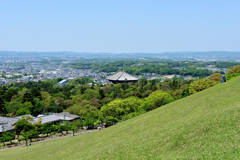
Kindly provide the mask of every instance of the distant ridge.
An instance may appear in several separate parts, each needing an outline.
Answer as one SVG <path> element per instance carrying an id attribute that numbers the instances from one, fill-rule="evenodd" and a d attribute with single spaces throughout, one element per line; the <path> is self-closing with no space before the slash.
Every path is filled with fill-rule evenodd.
<path id="1" fill-rule="evenodd" d="M 103 55 L 126 55 L 132 56 L 134 55 L 151 56 L 162 55 L 166 55 L 170 56 L 175 55 L 192 55 L 211 56 L 240 56 L 240 51 L 205 51 L 199 52 L 195 51 L 189 52 L 190 51 L 174 52 L 168 52 L 150 53 L 139 53 L 141 52 L 135 53 L 119 53 L 101 52 L 81 52 L 63 51 L 48 51 L 44 52 L 40 51 L 0 51 L 0 56 L 60 56 L 67 56 L 65 55 L 72 56 L 91 55 L 96 55 L 94 56 Z"/>
<path id="2" fill-rule="evenodd" d="M 104 59 L 125 60 L 161 60 L 188 61 L 188 60 L 193 61 L 220 61 L 239 62 L 240 60 L 240 51 L 236 52 L 219 51 L 199 52 L 173 52 L 151 53 L 105 53 L 101 52 L 99 53 L 77 52 L 70 52 L 66 51 L 58 52 L 38 52 L 34 51 L 30 52 L 20 51 L 22 52 L 12 51 L 0 51 L 0 56 L 21 57 L 21 56 L 26 57 L 47 57 L 60 58 L 64 59 L 68 57 L 80 58 L 87 59 Z"/>

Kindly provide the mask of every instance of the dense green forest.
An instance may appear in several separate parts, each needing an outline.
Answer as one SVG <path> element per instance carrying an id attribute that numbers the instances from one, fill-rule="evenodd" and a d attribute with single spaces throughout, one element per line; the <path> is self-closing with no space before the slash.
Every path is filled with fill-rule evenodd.
<path id="1" fill-rule="evenodd" d="M 93 63 L 89 62 L 79 62 L 71 63 L 70 66 L 74 68 L 83 69 L 90 69 L 97 70 L 100 72 L 115 72 L 119 70 L 123 70 L 131 74 L 136 75 L 141 75 L 145 73 L 153 73 L 163 75 L 175 74 L 179 75 L 184 76 L 190 75 L 194 77 L 205 77 L 210 75 L 214 72 L 207 69 L 197 69 L 203 67 L 208 67 L 210 66 L 214 68 L 230 68 L 236 65 L 239 65 L 240 63 L 234 62 L 219 62 L 213 61 L 213 62 L 191 61 L 158 61 L 145 61 L 141 60 L 137 61 L 132 60 L 134 61 L 121 61 L 99 62 L 97 61 Z"/>
<path id="2" fill-rule="evenodd" d="M 181 77 L 175 77 L 171 80 L 165 80 L 161 81 L 157 79 L 153 80 L 148 80 L 144 78 L 139 79 L 139 81 L 135 83 L 109 84 L 103 86 L 98 84 L 90 86 L 88 84 L 89 82 L 93 82 L 93 80 L 89 78 L 81 78 L 72 80 L 68 85 L 62 87 L 57 85 L 61 78 L 53 80 L 48 80 L 36 82 L 20 83 L 12 83 L 7 86 L 1 86 L 0 90 L 1 114 L 5 116 L 17 116 L 27 114 L 31 114 L 35 116 L 43 113 L 48 114 L 54 112 L 58 112 L 67 111 L 73 114 L 79 115 L 84 122 L 86 126 L 93 127 L 98 123 L 105 123 L 108 125 L 131 118 L 161 106 L 177 99 L 187 96 L 191 93 L 191 86 L 195 80 L 185 80 Z M 217 81 L 208 79 L 211 87 Z M 216 73 L 218 77 L 222 74 Z"/>

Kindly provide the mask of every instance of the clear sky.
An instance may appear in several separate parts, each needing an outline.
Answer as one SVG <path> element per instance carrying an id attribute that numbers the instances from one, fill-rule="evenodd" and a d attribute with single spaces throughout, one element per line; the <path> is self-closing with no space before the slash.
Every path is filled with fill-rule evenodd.
<path id="1" fill-rule="evenodd" d="M 113 52 L 117 53 L 130 52 L 158 53 L 168 51 L 240 51 L 240 0 L 0 0 L 0 50 L 23 51 L 65 51 L 88 52 Z"/>

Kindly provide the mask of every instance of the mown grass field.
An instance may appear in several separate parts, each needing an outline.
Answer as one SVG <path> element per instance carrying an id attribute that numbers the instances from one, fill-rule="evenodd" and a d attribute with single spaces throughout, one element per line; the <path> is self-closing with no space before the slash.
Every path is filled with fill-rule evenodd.
<path id="1" fill-rule="evenodd" d="M 240 77 L 236 77 L 226 83 L 217 85 L 213 87 L 180 100 L 176 101 L 157 109 L 137 117 L 100 131 L 72 137 L 40 143 L 32 146 L 13 149 L 0 152 L 0 160 L 13 160 L 17 159 L 32 160 L 42 160 L 46 159 L 59 160 L 64 159 L 68 160 L 81 159 L 107 159 L 111 160 L 116 159 L 239 159 L 240 155 Z"/>

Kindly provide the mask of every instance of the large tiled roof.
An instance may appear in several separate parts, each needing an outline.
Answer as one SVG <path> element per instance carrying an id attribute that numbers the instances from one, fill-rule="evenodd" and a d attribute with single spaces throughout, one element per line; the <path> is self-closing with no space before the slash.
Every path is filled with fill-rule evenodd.
<path id="1" fill-rule="evenodd" d="M 14 117 L 14 118 L 19 120 L 24 116 L 24 117 L 28 116 L 32 118 L 32 120 L 27 120 L 33 124 L 34 124 L 38 121 L 35 120 L 36 117 L 35 117 L 30 114 L 26 114 L 26 115 L 23 115 Z"/>
<path id="2" fill-rule="evenodd" d="M 53 115 L 58 116 L 62 121 L 66 121 L 64 120 L 68 121 L 71 120 L 69 121 L 79 118 L 79 116 L 71 114 L 68 112 L 62 112 L 60 113 L 53 113 Z"/>
<path id="3" fill-rule="evenodd" d="M 135 77 L 134 77 L 129 74 L 125 72 L 120 71 L 120 72 L 117 73 L 113 75 L 107 77 L 108 80 L 113 81 L 126 81 L 124 80 L 131 81 L 135 81 L 139 79 Z"/>
<path id="4" fill-rule="evenodd" d="M 24 117 L 28 116 L 34 119 L 35 117 L 30 114 L 25 114 L 27 115 L 24 115 L 13 117 L 16 118 L 20 119 L 24 116 L 26 116 Z"/>
<path id="5" fill-rule="evenodd" d="M 20 119 L 16 118 L 4 117 L 0 117 L 0 122 L 3 122 L 8 123 L 12 125 L 13 125 Z"/>
<path id="6" fill-rule="evenodd" d="M 13 125 L 19 120 L 15 118 L 5 117 L 0 117 L 0 133 L 4 131 L 9 131 L 14 130 L 14 129 Z"/>
<path id="7" fill-rule="evenodd" d="M 41 123 L 45 124 L 46 123 L 57 122 L 61 120 L 58 116 L 51 114 L 53 115 L 49 115 L 38 117 L 39 118 L 34 118 L 35 121 L 41 120 Z"/>
<path id="8" fill-rule="evenodd" d="M 2 123 L 4 122 L 0 122 L 0 133 L 4 131 L 10 131 L 14 130 L 14 127 L 10 124 L 6 122 Z"/>

